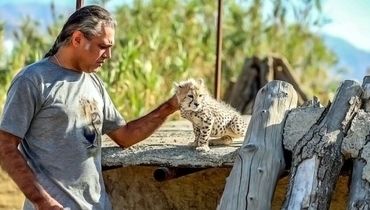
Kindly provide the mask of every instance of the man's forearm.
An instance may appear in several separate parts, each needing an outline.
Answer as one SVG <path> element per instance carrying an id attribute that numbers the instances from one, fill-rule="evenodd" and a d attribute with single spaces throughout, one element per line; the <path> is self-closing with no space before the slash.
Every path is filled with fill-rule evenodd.
<path id="1" fill-rule="evenodd" d="M 141 141 L 150 136 L 157 128 L 161 126 L 168 116 L 178 110 L 178 106 L 177 102 L 175 98 L 172 98 L 167 101 L 154 110 L 148 114 L 142 117 L 135 120 L 129 122 L 121 128 L 109 134 L 110 137 L 118 144 L 123 147 L 128 147 Z"/>
<path id="2" fill-rule="evenodd" d="M 6 133 L 0 130 L 0 163 L 1 167 L 5 170 L 14 181 L 20 189 L 29 200 L 34 203 L 41 203 L 48 199 L 49 199 L 49 195 L 37 181 L 35 176 L 32 171 L 27 164 L 25 160 L 22 155 L 17 148 L 19 141 L 16 137 Z"/>

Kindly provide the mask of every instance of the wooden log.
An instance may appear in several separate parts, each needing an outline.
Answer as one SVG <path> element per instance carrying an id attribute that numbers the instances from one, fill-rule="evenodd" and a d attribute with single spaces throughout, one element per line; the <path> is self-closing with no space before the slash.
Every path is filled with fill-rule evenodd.
<path id="1" fill-rule="evenodd" d="M 361 104 L 360 96 L 362 92 L 361 86 L 354 81 L 347 80 L 342 83 L 336 94 L 333 104 L 328 106 L 322 113 L 321 117 L 318 120 L 310 129 L 296 144 L 293 148 L 293 158 L 289 184 L 286 197 L 282 209 L 290 210 L 303 209 L 311 209 L 324 210 L 329 208 L 331 197 L 342 167 L 344 159 L 341 152 L 341 144 L 357 111 Z"/>
<path id="2" fill-rule="evenodd" d="M 366 76 L 363 80 L 362 86 L 363 90 L 362 98 L 363 106 L 364 111 L 360 111 L 356 117 L 353 121 L 350 131 L 345 139 L 344 138 L 342 149 L 343 154 L 349 158 L 354 158 L 353 165 L 351 181 L 349 197 L 347 207 L 348 210 L 370 209 L 370 165 L 366 164 L 370 162 L 370 146 L 368 142 L 370 138 L 370 128 L 368 124 L 370 120 L 370 77 Z"/>
<path id="3" fill-rule="evenodd" d="M 241 209 L 262 210 L 271 209 L 271 203 L 278 178 L 285 168 L 285 164 L 282 143 L 282 135 L 283 123 L 288 110 L 297 106 L 297 95 L 293 87 L 288 83 L 281 81 L 271 81 L 264 86 L 258 93 L 256 99 L 255 106 L 247 132 L 242 146 L 241 146 L 235 159 L 234 165 L 226 182 L 225 188 L 217 209 L 222 210 L 236 210 Z"/>
<path id="4" fill-rule="evenodd" d="M 285 58 L 281 57 L 272 57 L 272 64 L 274 71 L 274 79 L 285 81 L 290 83 L 298 93 L 298 104 L 302 104 L 309 99 L 307 97 L 306 95 L 300 87 L 297 81 L 298 81 L 292 73 L 292 68 L 289 63 Z"/>
<path id="5" fill-rule="evenodd" d="M 293 86 L 298 93 L 298 103 L 303 105 L 303 102 L 307 101 L 307 97 L 299 85 L 293 74 L 292 69 L 286 59 L 284 58 L 273 56 L 268 56 L 264 58 L 254 57 L 245 59 L 242 71 L 235 83 L 230 83 L 224 97 L 225 101 L 242 113 L 245 114 L 251 114 L 257 93 L 260 89 L 270 81 L 275 80 L 279 80 L 287 82 Z"/>
<path id="6" fill-rule="evenodd" d="M 370 76 L 365 76 L 363 80 L 362 88 L 363 88 L 362 100 L 363 102 L 363 108 L 366 112 L 370 112 Z"/>
<path id="7" fill-rule="evenodd" d="M 255 57 L 245 59 L 242 71 L 238 78 L 236 83 L 231 86 L 233 87 L 229 89 L 225 96 L 225 100 L 233 107 L 239 111 L 244 114 L 251 114 L 255 98 L 259 89 L 260 89 L 266 84 L 273 79 L 273 72 L 272 65 L 267 65 L 269 64 L 266 59 L 262 59 Z"/>

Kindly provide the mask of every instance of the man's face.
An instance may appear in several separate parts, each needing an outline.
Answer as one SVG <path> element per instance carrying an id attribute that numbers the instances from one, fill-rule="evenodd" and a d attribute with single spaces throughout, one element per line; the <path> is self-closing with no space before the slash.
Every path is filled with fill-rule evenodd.
<path id="1" fill-rule="evenodd" d="M 81 54 L 80 53 L 81 59 L 81 69 L 86 72 L 97 72 L 98 68 L 101 67 L 106 60 L 111 58 L 111 50 L 114 43 L 114 39 L 115 31 L 112 27 L 106 26 L 102 26 L 101 34 L 90 39 L 87 39 L 85 36 L 83 39 L 80 50 Z"/>

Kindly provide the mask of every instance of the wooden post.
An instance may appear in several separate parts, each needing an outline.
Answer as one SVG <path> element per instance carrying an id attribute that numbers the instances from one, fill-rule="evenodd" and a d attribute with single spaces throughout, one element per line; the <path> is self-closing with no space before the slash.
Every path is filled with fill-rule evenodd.
<path id="1" fill-rule="evenodd" d="M 362 96 L 363 104 L 363 108 L 365 111 L 366 112 L 370 112 L 370 76 L 365 76 L 363 80 L 363 84 L 362 85 L 363 91 L 364 91 Z"/>
<path id="2" fill-rule="evenodd" d="M 217 23 L 216 52 L 215 72 L 215 79 L 214 96 L 216 100 L 220 100 L 221 98 L 221 78 L 222 67 L 221 63 L 222 59 L 222 26 L 223 6 L 223 2 L 222 0 L 218 0 L 218 10 Z"/>
<path id="3" fill-rule="evenodd" d="M 282 209 L 290 210 L 313 209 L 324 210 L 329 208 L 331 196 L 343 164 L 343 156 L 341 152 L 342 141 L 348 130 L 354 117 L 361 105 L 360 97 L 362 92 L 361 86 L 354 81 L 347 80 L 342 83 L 335 97 L 333 104 L 325 109 L 319 119 L 299 141 L 297 141 L 293 148 L 293 157 L 290 181 L 285 201 Z M 289 142 L 284 142 L 284 144 L 289 144 Z"/>
<path id="4" fill-rule="evenodd" d="M 344 140 L 342 149 L 344 154 L 350 158 L 354 158 L 353 167 L 351 181 L 348 204 L 346 209 L 351 210 L 370 209 L 370 169 L 368 163 L 370 163 L 370 145 L 368 145 L 370 128 L 368 124 L 370 120 L 370 77 L 366 76 L 363 81 L 362 87 L 364 91 L 362 95 L 363 107 L 364 111 L 359 112 L 352 124 L 351 131 Z"/>
<path id="5" fill-rule="evenodd" d="M 76 0 L 76 10 L 81 8 L 84 4 L 84 0 Z"/>
<path id="6" fill-rule="evenodd" d="M 237 79 L 236 83 L 230 83 L 230 85 L 226 91 L 225 96 L 225 101 L 229 103 L 233 107 L 239 111 L 244 114 L 251 114 L 255 98 L 259 90 L 270 81 L 275 80 L 279 80 L 287 82 L 292 85 L 298 94 L 298 103 L 301 104 L 307 100 L 306 96 L 299 86 L 293 75 L 292 69 L 286 59 L 278 57 L 268 56 L 262 59 L 258 57 L 254 57 L 246 59 L 244 63 L 242 71 Z"/>
<path id="7" fill-rule="evenodd" d="M 274 80 L 268 83 L 258 91 L 251 120 L 246 134 L 244 142 L 237 155 L 231 172 L 227 180 L 223 194 L 217 209 L 222 210 L 240 210 L 238 209 L 262 210 L 271 209 L 271 204 L 277 181 L 285 166 L 282 143 L 282 132 L 284 121 L 287 111 L 297 106 L 297 95 L 293 87 L 289 83 Z"/>
<path id="8" fill-rule="evenodd" d="M 242 71 L 233 87 L 228 89 L 225 96 L 225 100 L 233 107 L 239 111 L 244 114 L 252 114 L 252 110 L 255 99 L 257 94 L 259 90 L 269 82 L 273 80 L 273 70 L 271 65 L 268 65 L 268 62 L 257 57 L 253 57 L 245 59 Z"/>

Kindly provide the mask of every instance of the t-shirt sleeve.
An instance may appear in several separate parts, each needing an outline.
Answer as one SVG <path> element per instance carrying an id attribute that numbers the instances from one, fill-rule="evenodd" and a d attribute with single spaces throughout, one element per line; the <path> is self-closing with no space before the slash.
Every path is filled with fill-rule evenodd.
<path id="1" fill-rule="evenodd" d="M 24 76 L 17 76 L 13 81 L 8 91 L 7 96 L 2 115 L 0 123 L 0 129 L 23 139 L 25 135 L 28 130 L 34 115 L 38 112 L 41 102 L 41 92 L 37 88 L 33 82 Z"/>
<path id="2" fill-rule="evenodd" d="M 116 108 L 111 99 L 108 93 L 104 87 L 103 89 L 103 93 L 104 107 L 103 111 L 104 119 L 103 123 L 102 134 L 106 134 L 120 127 L 121 126 L 126 124 L 125 120 L 123 118 L 119 112 Z"/>

